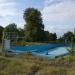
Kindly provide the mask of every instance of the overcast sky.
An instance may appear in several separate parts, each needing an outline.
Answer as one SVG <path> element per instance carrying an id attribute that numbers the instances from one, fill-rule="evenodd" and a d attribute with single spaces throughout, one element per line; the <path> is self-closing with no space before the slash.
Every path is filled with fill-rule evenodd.
<path id="1" fill-rule="evenodd" d="M 65 32 L 71 30 L 69 31 L 73 31 L 73 30 L 75 26 L 75 0 L 0 0 L 0 25 L 4 26 L 4 27 L 10 23 L 14 23 L 13 22 L 17 24 L 19 26 L 17 27 L 22 27 L 22 29 L 25 23 L 23 19 L 23 14 L 25 9 L 31 7 L 32 7 L 36 8 L 40 10 L 42 14 L 43 20 L 45 26 L 45 30 L 47 30 L 51 32 L 56 32 L 58 35 L 59 36 L 63 34 Z"/>

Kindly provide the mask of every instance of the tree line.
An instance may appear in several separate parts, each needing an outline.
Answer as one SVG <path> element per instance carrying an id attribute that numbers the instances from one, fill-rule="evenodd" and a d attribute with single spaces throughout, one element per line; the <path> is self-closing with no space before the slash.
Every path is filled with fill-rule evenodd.
<path id="1" fill-rule="evenodd" d="M 66 33 L 61 37 L 58 39 L 57 38 L 57 37 L 56 33 L 50 33 L 49 31 L 45 31 L 44 28 L 43 20 L 42 19 L 42 15 L 40 11 L 34 8 L 28 8 L 24 11 L 23 18 L 24 19 L 26 24 L 25 24 L 23 29 L 21 28 L 17 28 L 17 25 L 14 23 L 12 23 L 8 25 L 4 28 L 5 27 L 0 26 L 0 41 L 2 41 L 2 33 L 5 32 L 12 32 L 10 33 L 15 32 L 16 32 L 15 34 L 15 36 L 17 32 L 18 34 L 18 37 L 24 37 L 24 40 L 28 42 L 38 42 L 53 41 L 58 41 L 56 40 L 61 41 L 59 42 L 65 41 L 65 38 L 68 42 L 71 41 L 72 38 L 74 38 L 74 33 L 70 32 L 70 31 Z M 20 38 L 19 40 L 21 40 Z"/>

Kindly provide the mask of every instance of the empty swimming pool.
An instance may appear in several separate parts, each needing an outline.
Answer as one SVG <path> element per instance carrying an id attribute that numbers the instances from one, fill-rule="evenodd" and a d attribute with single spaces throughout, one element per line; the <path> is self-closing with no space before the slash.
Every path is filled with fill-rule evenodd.
<path id="1" fill-rule="evenodd" d="M 67 49 L 68 45 L 62 44 L 48 44 L 44 45 L 38 45 L 24 46 L 17 46 L 12 50 L 14 50 L 18 53 L 31 51 L 33 54 L 44 57 L 48 57 L 53 58 L 57 56 L 67 54 L 68 53 Z"/>

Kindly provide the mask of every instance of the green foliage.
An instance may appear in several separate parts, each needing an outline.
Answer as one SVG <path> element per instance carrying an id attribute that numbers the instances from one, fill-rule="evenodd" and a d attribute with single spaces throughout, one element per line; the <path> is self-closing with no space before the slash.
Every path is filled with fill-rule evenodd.
<path id="1" fill-rule="evenodd" d="M 18 41 L 25 42 L 25 34 L 24 29 L 20 28 L 18 30 L 18 38 L 19 36 Z"/>
<path id="2" fill-rule="evenodd" d="M 31 42 L 40 41 L 44 41 L 45 40 L 44 27 L 42 20 L 41 14 L 40 11 L 36 10 L 38 9 L 31 8 L 29 8 L 25 10 L 24 15 L 24 17 L 23 15 L 25 22 L 26 20 L 25 31 L 25 35 L 26 41 L 33 41 Z"/>
<path id="3" fill-rule="evenodd" d="M 73 64 L 74 60 L 74 56 L 70 55 L 69 55 L 64 58 L 66 62 L 70 63 L 71 61 Z"/>
<path id="4" fill-rule="evenodd" d="M 25 37 L 24 39 L 25 36 L 24 31 L 25 30 L 21 28 L 17 28 L 17 25 L 14 23 L 13 23 L 9 24 L 9 25 L 5 27 L 4 32 L 5 32 L 5 36 L 10 38 L 11 39 L 15 39 L 13 38 L 20 37 L 16 40 L 21 41 L 19 40 L 23 41 L 22 40 L 24 41 Z"/>
<path id="5" fill-rule="evenodd" d="M 49 40 L 52 41 L 56 41 L 57 40 L 57 36 L 56 33 L 49 33 Z"/>
<path id="6" fill-rule="evenodd" d="M 24 37 L 25 36 L 24 31 L 24 29 L 20 28 L 18 30 L 18 34 L 20 37 Z"/>
<path id="7" fill-rule="evenodd" d="M 71 42 L 74 37 L 74 34 L 73 33 L 69 31 L 70 32 L 65 33 L 63 36 L 63 37 L 67 42 Z"/>
<path id="8" fill-rule="evenodd" d="M 4 30 L 4 32 L 17 32 L 18 30 L 17 29 L 17 25 L 14 23 L 7 25 Z"/>
<path id="9" fill-rule="evenodd" d="M 14 23 L 10 24 L 9 25 L 5 27 L 4 32 L 5 37 L 12 39 L 14 38 L 12 37 L 16 37 L 18 34 L 18 32 L 17 25 Z"/>
<path id="10" fill-rule="evenodd" d="M 50 33 L 47 31 L 45 31 L 45 37 L 46 35 L 45 41 L 56 41 L 57 40 L 57 36 L 56 33 Z"/>
<path id="11" fill-rule="evenodd" d="M 72 55 L 75 54 L 75 52 L 74 48 L 69 48 L 67 49 L 69 53 L 70 54 Z"/>
<path id="12" fill-rule="evenodd" d="M 65 43 L 65 41 L 63 37 L 61 37 L 56 40 L 61 43 Z"/>
<path id="13" fill-rule="evenodd" d="M 4 28 L 1 26 L 0 27 L 0 43 L 2 41 L 2 37 Z"/>

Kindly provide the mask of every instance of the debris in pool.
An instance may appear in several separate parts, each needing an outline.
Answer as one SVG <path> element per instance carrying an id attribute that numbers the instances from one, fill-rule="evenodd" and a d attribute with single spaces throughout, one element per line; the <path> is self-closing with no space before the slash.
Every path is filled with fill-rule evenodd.
<path id="1" fill-rule="evenodd" d="M 48 51 L 47 50 L 46 55 L 48 55 Z"/>

